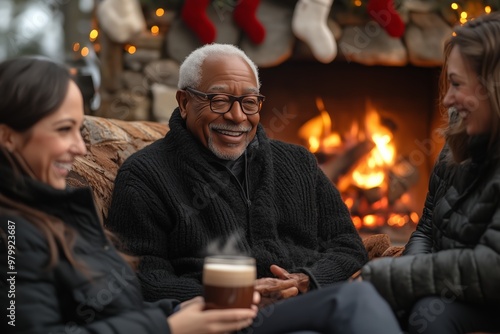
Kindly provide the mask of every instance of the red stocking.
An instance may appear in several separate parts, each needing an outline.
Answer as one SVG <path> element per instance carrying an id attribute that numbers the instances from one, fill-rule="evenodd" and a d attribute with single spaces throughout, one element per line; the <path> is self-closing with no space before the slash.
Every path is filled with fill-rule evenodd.
<path id="1" fill-rule="evenodd" d="M 186 24 L 198 37 L 204 44 L 209 44 L 214 42 L 216 37 L 216 29 L 212 22 L 211 22 L 206 14 L 206 10 L 211 0 L 186 0 L 182 9 L 181 15 Z"/>
<path id="2" fill-rule="evenodd" d="M 237 3 L 233 13 L 234 20 L 240 27 L 248 36 L 252 42 L 256 44 L 260 44 L 264 41 L 266 32 L 262 24 L 257 20 L 256 15 L 256 11 L 259 4 L 261 0 L 239 0 Z"/>
<path id="3" fill-rule="evenodd" d="M 399 38 L 403 36 L 405 29 L 405 25 L 401 18 L 394 8 L 393 0 L 369 0 L 367 5 L 367 9 L 369 14 L 374 20 L 378 22 L 381 27 L 385 29 L 390 36 Z"/>

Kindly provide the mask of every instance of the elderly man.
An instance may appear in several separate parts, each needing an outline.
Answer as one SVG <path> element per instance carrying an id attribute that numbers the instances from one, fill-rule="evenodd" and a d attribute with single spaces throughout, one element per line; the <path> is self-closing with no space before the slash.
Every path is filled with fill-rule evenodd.
<path id="1" fill-rule="evenodd" d="M 121 237 L 129 252 L 141 258 L 138 274 L 146 300 L 152 301 L 167 297 L 186 300 L 202 293 L 201 275 L 204 257 L 214 245 L 256 257 L 258 278 L 256 288 L 265 304 L 347 279 L 367 261 L 366 251 L 338 191 L 318 167 L 315 157 L 303 147 L 269 139 L 259 123 L 264 96 L 259 93 L 260 84 L 256 66 L 242 51 L 232 45 L 210 44 L 193 51 L 181 65 L 177 96 L 178 106 L 170 120 L 170 130 L 165 137 L 131 156 L 122 166 L 117 176 L 107 226 Z"/>

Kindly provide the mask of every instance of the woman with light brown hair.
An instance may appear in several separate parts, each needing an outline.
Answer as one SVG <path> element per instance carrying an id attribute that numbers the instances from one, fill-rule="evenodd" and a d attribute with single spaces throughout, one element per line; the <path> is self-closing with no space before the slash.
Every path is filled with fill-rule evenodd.
<path id="1" fill-rule="evenodd" d="M 423 214 L 405 249 L 404 256 L 370 262 L 362 270 L 362 279 L 371 281 L 402 319 L 406 317 L 410 333 L 458 333 L 500 331 L 500 221 L 500 13 L 494 13 L 476 18 L 457 28 L 445 47 L 445 59 L 441 80 L 441 102 L 449 120 L 444 132 L 446 143 L 431 176 Z"/>

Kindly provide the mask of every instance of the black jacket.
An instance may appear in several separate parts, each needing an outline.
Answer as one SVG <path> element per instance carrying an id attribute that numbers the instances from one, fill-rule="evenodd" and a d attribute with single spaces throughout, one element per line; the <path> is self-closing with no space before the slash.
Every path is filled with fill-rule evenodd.
<path id="1" fill-rule="evenodd" d="M 49 249 L 46 237 L 42 232 L 25 218 L 19 215 L 15 215 L 0 207 L 0 271 L 1 279 L 0 306 L 2 310 L 1 333 L 15 333 L 118 333 L 122 334 L 155 333 L 170 333 L 165 319 L 177 302 L 164 300 L 154 305 L 145 305 L 142 298 L 139 284 L 133 272 L 107 240 L 98 220 L 89 189 L 57 190 L 26 177 L 16 178 L 10 168 L 0 162 L 0 194 L 57 217 L 77 231 L 74 247 L 75 259 L 85 266 L 83 271 L 74 269 L 60 252 L 59 260 L 55 267 L 49 268 Z"/>
<path id="2" fill-rule="evenodd" d="M 306 272 L 311 278 L 311 287 L 342 281 L 361 268 L 367 259 L 366 251 L 338 191 L 319 168 L 314 156 L 303 147 L 268 139 L 260 125 L 257 131 L 257 141 L 253 141 L 247 149 L 241 166 L 242 172 L 237 172 L 238 166 L 227 167 L 188 132 L 177 108 L 170 120 L 170 130 L 165 137 L 136 153 L 125 161 L 116 178 L 112 202 L 107 225 L 120 236 L 131 252 L 142 257 L 139 274 L 146 300 L 155 300 L 168 296 L 183 300 L 202 294 L 201 277 L 203 261 L 211 242 L 218 241 L 222 251 L 223 246 L 256 257 L 258 277 L 274 277 L 269 269 L 271 263 L 281 266 L 290 272 Z M 240 181 L 236 175 L 242 175 Z"/>
<path id="3" fill-rule="evenodd" d="M 486 156 L 486 143 L 478 137 L 471 145 L 473 154 L 471 159 L 457 166 L 451 167 L 444 161 L 445 147 L 431 175 L 424 211 L 416 230 L 412 235 L 406 247 L 404 256 L 397 258 L 386 258 L 368 263 L 362 270 L 363 279 L 371 281 L 396 311 L 406 311 L 420 298 L 430 295 L 437 295 L 449 300 L 459 300 L 472 303 L 498 305 L 500 298 L 500 167 L 499 160 Z"/>

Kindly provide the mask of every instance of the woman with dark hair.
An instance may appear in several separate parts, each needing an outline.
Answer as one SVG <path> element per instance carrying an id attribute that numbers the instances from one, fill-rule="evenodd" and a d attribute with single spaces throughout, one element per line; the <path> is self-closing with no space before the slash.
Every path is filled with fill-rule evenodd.
<path id="1" fill-rule="evenodd" d="M 203 307 L 201 300 L 196 300 L 166 320 L 179 303 L 173 300 L 163 300 L 153 305 L 144 304 L 134 273 L 110 243 L 100 225 L 89 189 L 66 189 L 66 177 L 76 157 L 86 154 L 86 148 L 80 133 L 84 115 L 81 93 L 65 67 L 41 58 L 21 58 L 0 63 L 0 201 L 0 269 L 4 277 L 0 299 L 3 310 L 7 309 L 7 317 L 2 320 L 2 328 L 19 333 L 79 332 L 106 333 L 177 333 L 202 333 L 207 327 L 214 333 L 227 332 L 248 326 L 257 313 L 255 309 L 245 309 L 211 312 L 211 318 L 201 311 Z"/>
<path id="2" fill-rule="evenodd" d="M 444 133 L 446 143 L 431 176 L 423 214 L 405 249 L 404 256 L 399 258 L 388 258 L 368 263 L 362 270 L 362 279 L 371 281 L 397 312 L 406 316 L 410 333 L 443 333 L 496 332 L 500 331 L 500 250 L 500 37 L 500 13 L 497 12 L 474 19 L 456 28 L 445 48 L 445 59 L 441 80 L 441 101 L 449 121 Z"/>
<path id="3" fill-rule="evenodd" d="M 90 190 L 86 188 L 70 189 L 66 188 L 66 177 L 76 157 L 84 155 L 87 151 L 80 132 L 84 118 L 81 92 L 65 68 L 50 61 L 37 58 L 21 58 L 0 63 L 0 201 L 0 271 L 3 276 L 0 295 L 0 308 L 7 311 L 7 317 L 1 321 L 1 328 L 15 333 L 112 333 L 129 334 L 155 333 L 193 334 L 233 332 L 251 326 L 247 333 L 288 333 L 299 330 L 312 330 L 331 333 L 364 333 L 368 327 L 371 333 L 399 333 L 399 328 L 388 306 L 368 283 L 352 283 L 319 290 L 268 307 L 259 314 L 259 321 L 254 322 L 257 312 L 256 305 L 248 309 L 204 310 L 203 298 L 199 297 L 180 303 L 174 300 L 160 300 L 152 304 L 144 303 L 138 281 L 132 269 L 109 241 L 99 222 Z M 255 305 L 260 301 L 256 294 Z"/>

